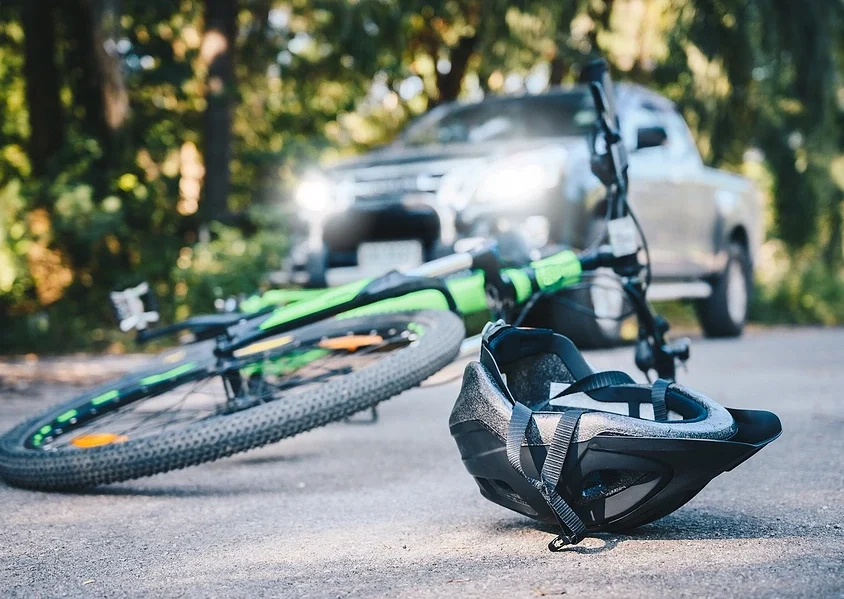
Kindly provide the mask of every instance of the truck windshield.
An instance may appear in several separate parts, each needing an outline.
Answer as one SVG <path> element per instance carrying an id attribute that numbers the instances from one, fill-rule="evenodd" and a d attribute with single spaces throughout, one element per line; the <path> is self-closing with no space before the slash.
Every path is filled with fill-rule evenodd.
<path id="1" fill-rule="evenodd" d="M 475 143 L 554 137 L 581 136 L 594 119 L 591 96 L 584 88 L 544 95 L 507 98 L 496 98 L 469 105 L 451 104 L 435 108 L 408 127 L 398 140 L 404 145 L 413 146 L 436 144 Z"/>

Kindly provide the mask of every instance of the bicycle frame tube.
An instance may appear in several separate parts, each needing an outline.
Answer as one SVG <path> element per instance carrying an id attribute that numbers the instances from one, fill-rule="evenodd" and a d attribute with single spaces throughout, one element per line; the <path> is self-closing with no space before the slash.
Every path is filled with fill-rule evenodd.
<path id="1" fill-rule="evenodd" d="M 494 290 L 498 297 L 510 297 L 516 305 L 523 304 L 537 291 L 552 291 L 566 287 L 578 281 L 582 270 L 580 260 L 574 252 L 566 250 L 532 263 L 525 268 L 504 268 L 491 277 L 482 270 L 475 270 L 464 276 L 458 276 L 442 281 L 434 277 L 411 276 L 418 272 L 449 274 L 450 267 L 465 270 L 470 263 L 459 255 L 430 263 L 405 274 L 393 272 L 376 279 L 365 279 L 323 291 L 315 296 L 278 308 L 245 334 L 218 341 L 218 352 L 226 353 L 238 349 L 272 335 L 276 335 L 318 320 L 331 317 L 345 318 L 377 313 L 431 309 L 436 310 L 451 310 L 463 315 L 482 311 L 489 308 L 487 294 L 487 280 L 500 280 L 504 288 Z"/>

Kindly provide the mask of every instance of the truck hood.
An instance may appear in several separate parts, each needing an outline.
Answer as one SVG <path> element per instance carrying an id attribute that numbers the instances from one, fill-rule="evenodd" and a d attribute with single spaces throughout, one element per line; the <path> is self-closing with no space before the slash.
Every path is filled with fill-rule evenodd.
<path id="1" fill-rule="evenodd" d="M 576 144 L 585 145 L 583 138 L 544 138 L 524 141 L 488 144 L 454 144 L 411 147 L 396 145 L 386 146 L 354 158 L 337 163 L 325 169 L 324 174 L 338 185 L 338 190 L 355 202 L 385 202 L 396 201 L 408 195 L 437 193 L 445 175 L 457 169 L 470 171 L 487 167 L 494 161 L 511 155 L 544 148 L 567 149 Z"/>
<path id="2" fill-rule="evenodd" d="M 400 144 L 391 144 L 371 151 L 357 157 L 340 161 L 328 166 L 324 171 L 340 176 L 344 173 L 378 167 L 416 167 L 422 170 L 428 170 L 428 165 L 437 164 L 469 162 L 481 159 L 487 160 L 506 156 L 509 154 L 537 149 L 550 145 L 562 145 L 566 146 L 579 142 L 583 143 L 581 138 L 544 138 L 538 139 L 496 143 L 492 144 L 457 144 L 414 146 L 404 146 Z"/>

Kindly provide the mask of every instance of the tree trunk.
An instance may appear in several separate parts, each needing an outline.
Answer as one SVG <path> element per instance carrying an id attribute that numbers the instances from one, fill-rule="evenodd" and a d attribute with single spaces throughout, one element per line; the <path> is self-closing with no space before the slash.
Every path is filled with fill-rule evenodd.
<path id="1" fill-rule="evenodd" d="M 588 3 L 587 13 L 595 24 L 593 28 L 588 34 L 588 38 L 592 47 L 592 52 L 603 53 L 598 43 L 598 36 L 599 32 L 609 30 L 612 11 L 613 10 L 614 0 L 605 0 L 600 4 L 593 2 Z"/>
<path id="2" fill-rule="evenodd" d="M 236 31 L 237 0 L 206 0 L 205 29 L 200 56 L 207 66 L 206 93 L 207 105 L 204 155 L 206 170 L 204 192 L 205 216 L 208 221 L 225 221 L 229 219 L 228 200 L 230 184 L 230 164 L 232 148 L 232 108 L 234 92 L 234 65 L 233 54 Z"/>
<path id="3" fill-rule="evenodd" d="M 446 73 L 436 72 L 437 97 L 429 100 L 429 108 L 442 103 L 453 101 L 458 98 L 470 59 L 477 50 L 482 35 L 480 30 L 491 24 L 489 10 L 485 11 L 483 1 L 476 1 L 465 3 L 462 7 L 466 21 L 472 25 L 474 29 L 473 34 L 460 37 L 455 46 L 451 48 L 448 57 L 451 69 Z M 424 42 L 427 47 L 428 53 L 436 65 L 438 61 L 440 47 L 445 46 L 439 36 L 434 31 L 429 21 L 429 34 Z"/>
<path id="4" fill-rule="evenodd" d="M 478 34 L 468 37 L 461 37 L 456 45 L 451 51 L 449 59 L 451 66 L 449 72 L 445 73 L 438 72 L 436 77 L 438 93 L 436 104 L 453 101 L 457 99 L 465 76 L 469 60 L 474 52 L 478 41 Z"/>
<path id="5" fill-rule="evenodd" d="M 24 4 L 22 21 L 25 33 L 25 60 L 24 69 L 30 130 L 29 155 L 34 174 L 39 177 L 45 173 L 49 158 L 59 149 L 63 142 L 63 118 L 59 90 L 59 75 L 55 60 L 55 7 L 54 0 L 32 0 Z"/>
<path id="6" fill-rule="evenodd" d="M 559 12 L 555 15 L 556 19 L 556 45 L 554 57 L 550 61 L 549 85 L 553 87 L 561 84 L 569 74 L 573 63 L 572 56 L 572 51 L 567 45 L 570 35 L 572 21 L 582 9 L 584 4 L 582 0 L 571 0 L 567 2 L 561 2 L 558 8 Z"/>
<path id="7" fill-rule="evenodd" d="M 101 93 L 103 100 L 103 109 L 102 116 L 109 139 L 113 140 L 123 127 L 129 115 L 129 100 L 121 70 L 121 59 L 116 50 L 115 32 L 119 26 L 119 0 L 86 0 L 91 7 L 91 14 L 93 21 L 95 63 L 101 78 Z M 114 43 L 106 44 L 107 40 Z M 106 50 L 110 47 L 115 49 Z"/>
<path id="8" fill-rule="evenodd" d="M 114 151 L 114 144 L 129 114 L 128 95 L 124 83 L 116 50 L 108 52 L 107 37 L 103 29 L 104 4 L 95 0 L 65 0 L 65 15 L 68 28 L 68 39 L 72 46 L 70 61 L 78 67 L 80 75 L 74 82 L 74 95 L 76 102 L 85 108 L 84 124 L 88 133 L 103 142 L 107 149 L 106 157 Z"/>
<path id="9" fill-rule="evenodd" d="M 829 236 L 824 249 L 824 260 L 827 266 L 832 269 L 836 269 L 840 267 L 844 261 L 844 193 L 840 190 L 835 190 L 835 195 L 829 208 L 828 218 Z"/>
<path id="10" fill-rule="evenodd" d="M 570 64 L 560 55 L 560 51 L 558 48 L 557 54 L 550 62 L 549 86 L 554 87 L 561 85 L 570 70 Z"/>

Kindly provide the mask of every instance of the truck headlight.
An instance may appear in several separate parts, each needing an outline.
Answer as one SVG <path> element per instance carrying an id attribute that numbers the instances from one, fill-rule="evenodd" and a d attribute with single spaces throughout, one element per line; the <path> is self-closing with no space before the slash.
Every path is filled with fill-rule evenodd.
<path id="1" fill-rule="evenodd" d="M 557 184 L 558 174 L 539 164 L 528 164 L 515 166 L 503 166 L 497 170 L 492 170 L 481 182 L 475 195 L 478 200 L 487 202 L 506 201 L 527 201 L 534 198 L 540 193 L 552 188 Z"/>
<path id="2" fill-rule="evenodd" d="M 299 209 L 306 213 L 324 214 L 330 210 L 334 199 L 335 193 L 334 185 L 329 180 L 324 177 L 316 175 L 309 175 L 302 181 L 296 189 L 294 195 L 294 199 Z"/>
<path id="3" fill-rule="evenodd" d="M 564 148 L 553 146 L 545 149 L 515 154 L 499 160 L 491 164 L 480 181 L 474 196 L 478 202 L 529 202 L 538 198 L 545 192 L 555 187 L 560 181 L 566 154 Z"/>
<path id="4" fill-rule="evenodd" d="M 445 176 L 438 193 L 439 199 L 458 211 L 466 208 L 470 202 L 492 203 L 509 202 L 531 202 L 541 197 L 544 192 L 553 188 L 560 182 L 567 154 L 563 147 L 556 145 L 550 145 L 540 149 L 517 153 L 496 160 L 487 166 L 483 167 L 477 164 L 456 169 Z"/>

